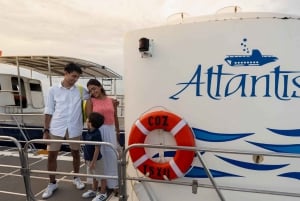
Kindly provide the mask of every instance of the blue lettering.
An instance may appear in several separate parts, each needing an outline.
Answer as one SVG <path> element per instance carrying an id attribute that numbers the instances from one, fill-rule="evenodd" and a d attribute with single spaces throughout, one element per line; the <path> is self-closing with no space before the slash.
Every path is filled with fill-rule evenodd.
<path id="1" fill-rule="evenodd" d="M 225 97 L 229 96 L 233 94 L 239 90 L 240 88 L 241 90 L 241 97 L 246 97 L 245 89 L 246 83 L 246 74 L 242 74 L 234 76 L 233 76 L 229 81 L 226 86 L 225 91 Z M 237 88 L 235 89 L 231 92 L 229 91 L 231 82 L 232 82 L 236 79 L 240 80 L 239 81 L 239 85 L 235 87 Z"/>
<path id="2" fill-rule="evenodd" d="M 292 81 L 293 83 L 293 84 L 299 88 L 300 88 L 300 83 L 298 82 L 297 81 L 298 78 L 300 78 L 300 76 L 295 77 Z M 293 91 L 292 96 L 294 98 L 299 98 L 300 96 L 298 96 L 296 91 Z"/>
<path id="3" fill-rule="evenodd" d="M 265 75 L 261 76 L 258 77 L 256 76 L 251 76 L 252 82 L 251 93 L 250 97 L 256 97 L 256 90 L 258 82 L 259 81 L 263 79 L 264 77 L 265 81 L 265 95 L 262 97 L 271 97 L 270 92 L 270 84 L 269 86 L 270 80 L 270 76 L 268 75 Z"/>
<path id="4" fill-rule="evenodd" d="M 181 89 L 169 98 L 177 101 L 183 93 L 189 88 L 193 87 L 195 91 L 195 96 L 205 96 L 205 95 L 214 100 L 219 100 L 233 95 L 237 95 L 244 98 L 247 97 L 257 97 L 258 95 L 269 98 L 274 97 L 279 100 L 287 101 L 293 98 L 299 98 L 300 78 L 300 71 L 281 71 L 280 66 L 275 67 L 270 73 L 258 76 L 257 75 L 241 74 L 236 74 L 223 72 L 223 65 L 217 65 L 215 69 L 214 66 L 209 67 L 205 73 L 201 73 L 202 69 L 201 65 L 198 65 L 195 72 L 192 77 L 188 82 L 181 82 L 176 84 L 180 86 L 183 85 Z M 206 94 L 204 89 L 206 86 Z M 259 92 L 263 94 L 256 94 Z"/>
<path id="5" fill-rule="evenodd" d="M 200 79 L 201 77 L 201 65 L 198 65 L 198 66 L 195 73 L 194 74 L 189 82 L 178 83 L 177 85 L 184 85 L 184 87 L 178 92 L 170 97 L 170 99 L 174 99 L 175 100 L 180 99 L 176 96 L 178 95 L 184 91 L 184 90 L 191 85 L 195 85 L 196 87 L 196 96 L 201 96 L 200 89 L 200 85 L 205 83 L 203 81 L 202 83 Z M 193 81 L 194 80 L 196 81 Z"/>

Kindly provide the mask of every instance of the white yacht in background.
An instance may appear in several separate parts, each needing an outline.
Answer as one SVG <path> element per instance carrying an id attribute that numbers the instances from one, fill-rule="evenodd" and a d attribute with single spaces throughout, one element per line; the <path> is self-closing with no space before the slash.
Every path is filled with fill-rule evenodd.
<path id="1" fill-rule="evenodd" d="M 253 13 L 233 12 L 200 17 L 188 18 L 181 16 L 179 21 L 174 21 L 163 26 L 133 31 L 126 35 L 124 51 L 125 57 L 125 76 L 126 99 L 125 123 L 126 139 L 130 157 L 127 168 L 128 190 L 128 200 L 159 201 L 167 200 L 178 201 L 184 200 L 193 201 L 199 200 L 212 201 L 226 200 L 235 201 L 271 200 L 276 201 L 295 201 L 300 199 L 299 189 L 300 183 L 300 126 L 299 121 L 300 105 L 300 65 L 298 53 L 300 52 L 300 17 L 276 13 Z M 196 154 L 192 158 L 189 150 L 194 150 Z"/>
<path id="2" fill-rule="evenodd" d="M 118 112 L 121 116 L 119 118 L 122 130 L 124 122 L 124 116 L 122 115 L 124 107 L 123 102 L 123 95 L 117 94 L 116 89 L 116 82 L 122 78 L 119 74 L 104 66 L 99 64 L 84 60 L 75 58 L 58 56 L 0 56 L 0 63 L 9 66 L 17 68 L 17 74 L 0 74 L 0 135 L 6 135 L 14 137 L 21 141 L 27 141 L 33 139 L 41 138 L 44 121 L 43 111 L 45 106 L 43 89 L 42 84 L 39 77 L 33 78 L 21 76 L 20 69 L 25 69 L 45 75 L 49 78 L 50 86 L 52 85 L 52 79 L 63 76 L 64 74 L 64 68 L 67 63 L 72 62 L 77 63 L 82 66 L 83 73 L 80 79 L 96 78 L 100 80 L 108 93 L 118 99 L 120 103 L 120 111 Z"/>

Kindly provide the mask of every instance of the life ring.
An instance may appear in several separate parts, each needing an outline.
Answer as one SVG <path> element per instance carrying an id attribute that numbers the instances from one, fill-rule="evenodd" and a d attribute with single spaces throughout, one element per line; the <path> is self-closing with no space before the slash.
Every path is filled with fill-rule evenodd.
<path id="1" fill-rule="evenodd" d="M 187 122 L 178 116 L 170 112 L 166 111 L 154 111 L 145 114 L 138 119 L 132 127 L 130 132 L 128 144 L 130 145 L 138 143 L 144 143 L 147 136 L 151 131 L 158 129 L 162 129 L 170 133 L 174 136 L 177 146 L 195 146 L 195 142 L 194 135 L 191 129 L 188 125 Z M 162 163 L 155 162 L 147 156 L 145 149 L 146 148 L 140 147 L 129 149 L 130 155 L 133 162 L 134 167 L 136 168 L 145 175 L 153 179 L 164 180 L 170 180 L 178 178 L 184 176 L 185 174 L 190 168 L 194 158 L 194 151 L 182 150 L 177 150 L 174 157 L 170 161 Z"/>

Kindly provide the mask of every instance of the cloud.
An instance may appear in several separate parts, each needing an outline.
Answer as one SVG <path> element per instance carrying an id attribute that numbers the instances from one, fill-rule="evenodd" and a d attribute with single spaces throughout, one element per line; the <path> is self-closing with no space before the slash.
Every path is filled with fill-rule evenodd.
<path id="1" fill-rule="evenodd" d="M 1 28 L 0 35 L 0 47 L 4 55 L 39 55 L 44 54 L 77 57 L 90 60 L 107 66 L 122 74 L 123 72 L 123 39 L 126 32 L 137 29 L 148 27 L 158 26 L 166 23 L 169 16 L 177 12 L 185 12 L 192 16 L 197 16 L 211 14 L 224 7 L 232 5 L 237 5 L 241 7 L 243 11 L 257 11 L 278 12 L 294 14 L 300 13 L 300 5 L 298 0 L 230 0 L 226 1 L 214 0 L 153 0 L 149 1 L 133 0 L 112 0 L 108 1 L 102 0 L 53 0 L 49 1 L 31 0 L 18 0 L 8 1 L 0 1 L 0 6 L 2 9 L 0 15 L 0 24 Z"/>

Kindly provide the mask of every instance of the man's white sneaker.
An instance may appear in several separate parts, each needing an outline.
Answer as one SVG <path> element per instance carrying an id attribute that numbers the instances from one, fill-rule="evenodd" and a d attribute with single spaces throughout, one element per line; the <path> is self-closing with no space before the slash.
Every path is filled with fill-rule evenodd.
<path id="1" fill-rule="evenodd" d="M 96 196 L 96 192 L 92 190 L 89 190 L 84 193 L 82 195 L 83 198 L 92 198 Z"/>
<path id="2" fill-rule="evenodd" d="M 99 193 L 92 201 L 105 201 L 107 198 L 107 193 L 103 194 Z"/>
<path id="3" fill-rule="evenodd" d="M 49 183 L 46 189 L 42 195 L 42 198 L 45 199 L 46 199 L 52 196 L 53 193 L 58 187 L 57 183 L 53 184 L 54 183 Z"/>
<path id="4" fill-rule="evenodd" d="M 73 180 L 73 184 L 77 187 L 76 188 L 80 190 L 84 188 L 85 186 L 85 184 L 81 181 L 79 177 L 77 177 Z"/>

